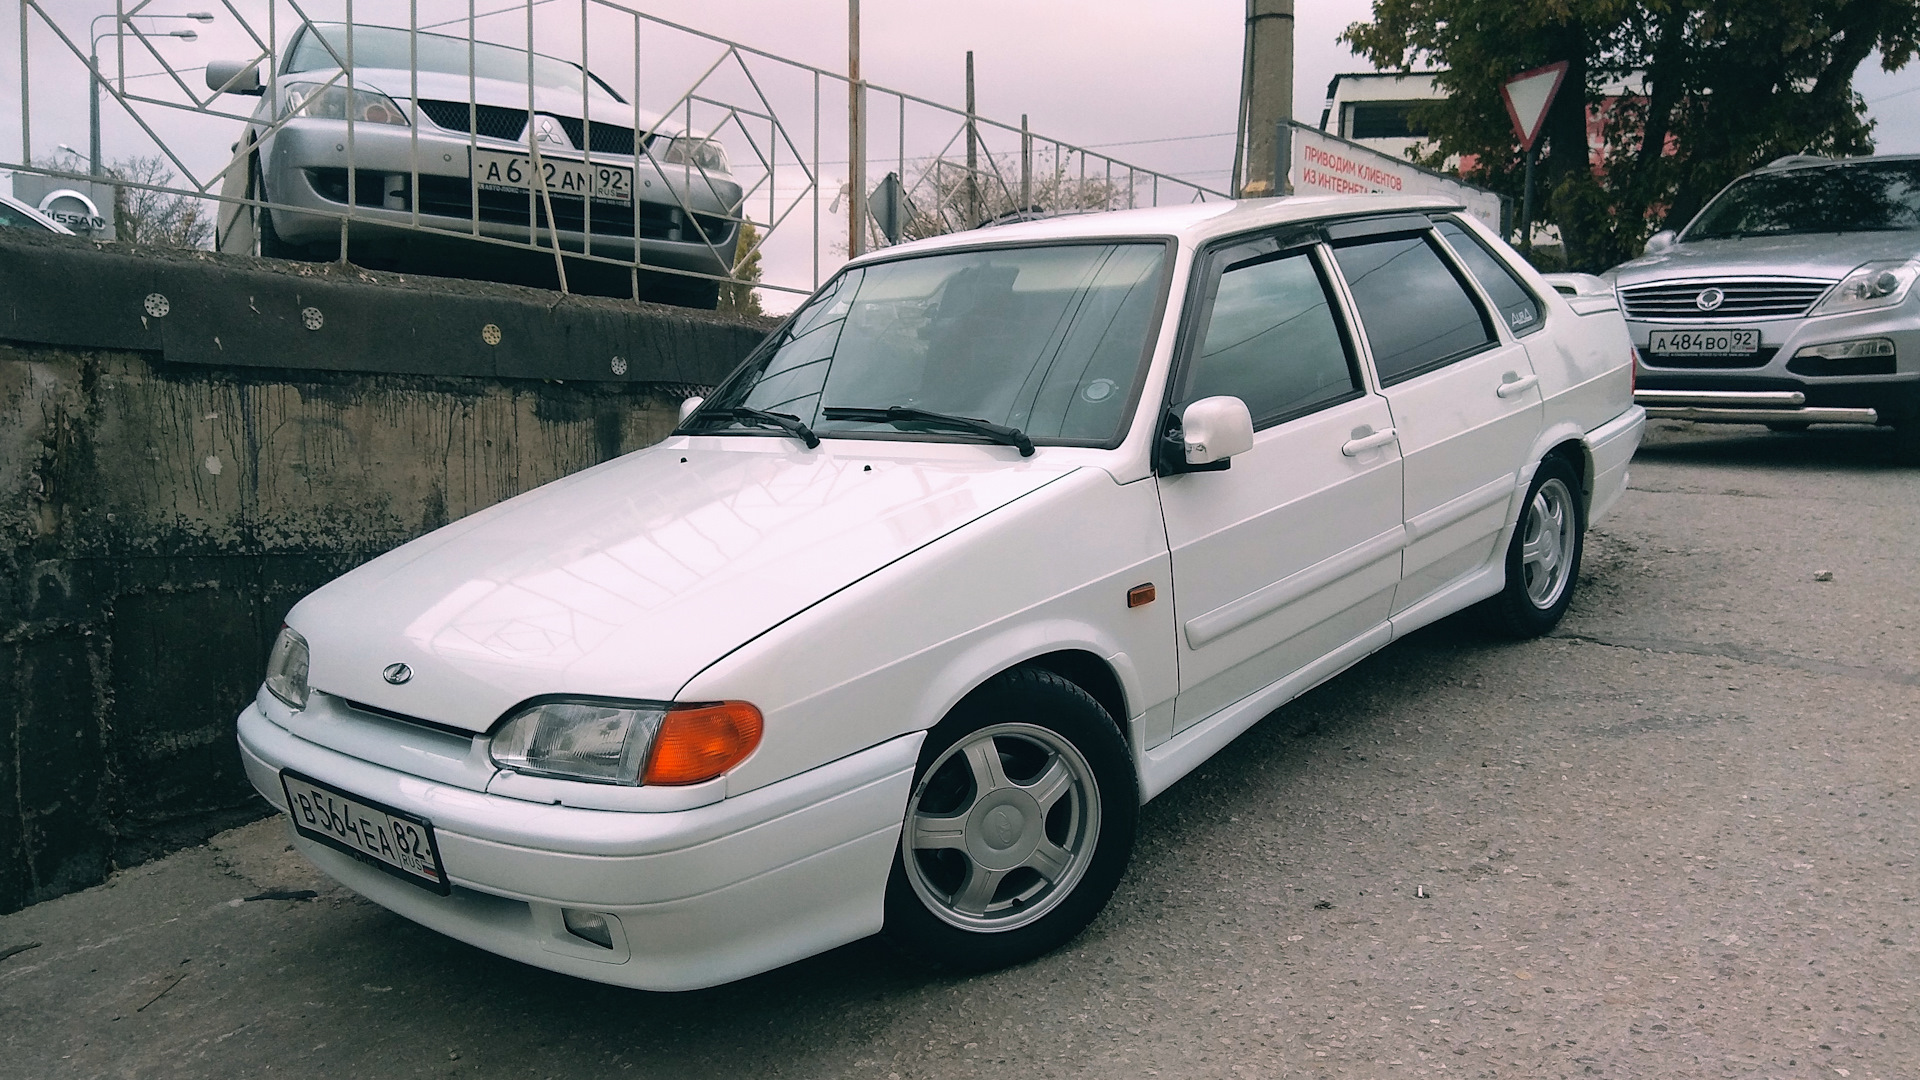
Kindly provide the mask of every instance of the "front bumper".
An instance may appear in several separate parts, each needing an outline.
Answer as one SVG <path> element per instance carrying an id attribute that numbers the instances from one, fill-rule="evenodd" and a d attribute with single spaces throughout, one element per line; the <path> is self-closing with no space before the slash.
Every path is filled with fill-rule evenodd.
<path id="1" fill-rule="evenodd" d="M 600 982 L 651 990 L 687 990 L 743 978 L 877 932 L 883 922 L 883 899 L 922 734 L 904 736 L 780 782 L 696 809 L 656 813 L 591 810 L 534 803 L 443 784 L 376 765 L 301 739 L 268 719 L 255 704 L 238 717 L 239 746 L 248 777 L 265 799 L 285 810 L 279 772 L 290 768 L 325 783 L 431 820 L 452 891 L 442 898 L 294 833 L 297 848 L 322 870 L 380 905 L 441 933 L 522 962 Z M 611 915 L 615 948 L 607 949 L 568 934 L 562 922 L 562 907 Z"/>
<path id="2" fill-rule="evenodd" d="M 423 125 L 415 137 L 405 129 L 357 124 L 350 154 L 343 122 L 299 119 L 272 135 L 262 161 L 275 232 L 294 245 L 337 241 L 341 215 L 352 213 L 354 242 L 403 241 L 423 228 L 456 236 L 464 234 L 542 246 L 552 243 L 543 202 L 525 197 L 481 191 L 477 219 L 469 177 L 469 141 Z M 630 208 L 596 200 L 587 208 L 577 199 L 552 199 L 562 251 L 717 275 L 731 273 L 738 226 L 730 217 L 737 214 L 742 191 L 733 181 L 704 179 L 696 172 L 622 158 L 604 163 L 636 169 L 636 197 Z M 482 140 L 480 149 L 514 152 L 524 147 Z M 412 203 L 416 170 L 420 184 L 418 215 Z M 348 161 L 355 167 L 349 184 Z"/>
<path id="3" fill-rule="evenodd" d="M 1760 377 L 1736 378 L 1723 374 L 1682 376 L 1664 374 L 1640 375 L 1634 401 L 1646 408 L 1649 418 L 1725 423 L 1806 423 L 1868 425 L 1920 422 L 1920 373 L 1880 378 L 1870 381 L 1820 382 Z"/>

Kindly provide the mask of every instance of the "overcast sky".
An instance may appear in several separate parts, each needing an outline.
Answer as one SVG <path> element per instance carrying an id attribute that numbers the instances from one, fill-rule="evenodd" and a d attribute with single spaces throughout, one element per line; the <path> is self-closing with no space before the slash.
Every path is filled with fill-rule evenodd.
<path id="1" fill-rule="evenodd" d="M 1220 190 L 1230 182 L 1245 0 L 967 1 L 867 0 L 862 4 L 864 76 L 872 83 L 955 107 L 963 101 L 965 52 L 975 51 L 980 114 L 1015 125 L 1025 113 L 1035 131 Z M 833 72 L 846 71 L 847 0 L 632 0 L 647 13 Z M 31 42 L 34 148 L 38 158 L 62 143 L 84 150 L 87 138 L 86 71 L 48 31 L 36 25 Z M 1349 23 L 1369 17 L 1371 0 L 1300 0 L 1297 14 L 1295 116 L 1317 123 L 1330 76 L 1368 67 L 1334 39 Z M 1873 105 L 1881 152 L 1920 152 L 1920 64 L 1893 76 L 1878 71 L 1877 56 L 1865 63 L 1856 85 Z M 649 26 L 643 52 L 643 101 L 664 106 L 723 51 L 721 46 Z M 211 0 L 154 0 L 146 12 L 216 11 L 215 24 L 151 23 L 152 30 L 194 27 L 200 39 L 160 46 L 177 68 L 251 55 L 252 45 L 225 7 Z M 0 158 L 19 157 L 18 5 L 0 5 Z M 763 63 L 754 71 L 805 157 L 811 152 L 811 74 L 795 69 L 772 71 Z M 204 173 L 220 169 L 237 124 L 172 113 L 151 121 L 170 140 L 195 149 L 187 164 Z M 596 4 L 589 37 L 589 65 L 604 71 L 631 72 L 632 20 Z M 820 120 L 823 189 L 831 193 L 845 178 L 845 89 L 825 81 Z M 535 10 L 538 49 L 578 58 L 581 49 L 580 0 L 544 0 Z M 937 152 L 954 129 L 953 118 L 914 105 L 908 119 L 908 160 Z M 481 37 L 513 44 L 524 41 L 526 17 L 514 0 L 474 0 L 478 11 L 514 10 L 481 22 Z M 897 146 L 897 102 L 882 98 L 870 102 L 875 118 L 872 181 L 887 170 L 888 148 Z M 110 100 L 105 111 L 107 157 L 154 151 Z M 91 13 L 113 11 L 112 0 L 55 0 L 46 7 L 76 37 Z M 359 0 L 353 10 L 358 21 L 405 26 L 409 7 L 398 0 Z M 422 24 L 468 11 L 466 0 L 417 0 Z M 301 6 L 316 18 L 339 18 L 345 0 L 304 0 Z M 707 89 L 746 97 L 751 88 L 725 71 Z M 263 33 L 268 0 L 233 0 Z M 154 60 L 130 48 L 129 73 L 155 70 Z M 285 0 L 279 0 L 282 38 L 293 17 Z M 163 75 L 138 83 L 156 93 L 167 89 Z M 228 107 L 248 112 L 252 100 L 225 98 Z M 827 214 L 821 233 L 835 235 Z"/>

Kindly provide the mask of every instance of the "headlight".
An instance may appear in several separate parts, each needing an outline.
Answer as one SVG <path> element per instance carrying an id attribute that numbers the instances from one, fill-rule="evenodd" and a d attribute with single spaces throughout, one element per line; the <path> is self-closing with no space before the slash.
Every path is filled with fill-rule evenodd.
<path id="1" fill-rule="evenodd" d="M 718 140 L 689 137 L 675 137 L 668 144 L 663 156 L 664 161 L 671 164 L 691 165 L 707 173 L 730 174 L 730 165 L 724 148 Z"/>
<path id="2" fill-rule="evenodd" d="M 762 727 L 760 711 L 745 702 L 687 705 L 581 700 L 536 702 L 515 713 L 492 738 L 490 755 L 497 765 L 527 774 L 630 786 L 642 784 L 673 785 L 697 783 L 717 777 L 746 758 L 758 745 Z"/>
<path id="3" fill-rule="evenodd" d="M 1893 306 L 1903 302 L 1919 270 L 1914 263 L 1899 261 L 1882 261 L 1864 264 L 1845 277 L 1811 314 L 1825 315 Z"/>
<path id="4" fill-rule="evenodd" d="M 309 662 L 309 648 L 305 638 L 284 624 L 270 652 L 265 675 L 264 684 L 271 693 L 295 711 L 303 710 L 308 702 L 310 690 L 308 682 Z"/>
<path id="5" fill-rule="evenodd" d="M 407 118 L 392 99 L 376 91 L 356 89 L 350 93 L 344 86 L 297 83 L 286 87 L 284 115 L 295 115 L 323 119 L 346 120 L 350 111 L 355 122 L 407 126 Z"/>

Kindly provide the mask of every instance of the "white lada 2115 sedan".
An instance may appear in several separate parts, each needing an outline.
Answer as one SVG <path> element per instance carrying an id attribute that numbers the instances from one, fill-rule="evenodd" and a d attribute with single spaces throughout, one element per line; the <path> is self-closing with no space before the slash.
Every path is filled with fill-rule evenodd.
<path id="1" fill-rule="evenodd" d="M 686 989 L 738 979 L 885 929 L 925 956 L 976 969 L 1030 958 L 1074 936 L 1104 906 L 1128 862 L 1139 808 L 1275 708 L 1415 628 L 1473 605 L 1519 636 L 1545 633 L 1568 607 L 1585 529 L 1621 495 L 1645 419 L 1632 396 L 1630 339 L 1612 294 L 1562 296 L 1456 205 L 1369 196 L 1209 204 L 1012 224 L 893 248 L 849 263 L 662 442 L 484 510 L 375 559 L 306 597 L 289 613 L 258 696 L 238 719 L 240 747 L 253 784 L 289 814 L 300 851 L 341 882 L 417 923 L 525 963 L 632 988 Z"/>

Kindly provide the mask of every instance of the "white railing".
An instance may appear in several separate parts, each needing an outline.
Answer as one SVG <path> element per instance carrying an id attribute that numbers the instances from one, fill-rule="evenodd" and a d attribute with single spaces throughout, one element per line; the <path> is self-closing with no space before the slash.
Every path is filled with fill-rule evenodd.
<path id="1" fill-rule="evenodd" d="M 164 167 L 105 177 L 119 190 L 194 201 L 224 249 L 352 258 L 422 242 L 544 266 L 560 287 L 647 295 L 676 290 L 698 302 L 726 283 L 751 282 L 776 309 L 813 290 L 852 250 L 967 228 L 1010 214 L 1107 209 L 1224 199 L 1225 193 L 1028 130 L 907 93 L 861 82 L 856 129 L 848 76 L 661 19 L 612 0 L 166 0 L 19 0 L 18 158 L 1 149 L 0 169 L 82 185 L 116 162 L 142 158 Z M 323 145 L 301 129 L 329 93 L 342 109 Z M 488 185 L 475 166 L 521 159 L 531 168 L 519 181 Z M 275 197 L 275 169 L 305 169 L 311 197 Z M 303 40 L 302 98 L 289 100 L 288 49 Z M 367 33 L 375 25 L 405 32 L 406 67 L 396 64 L 398 36 Z M 579 104 L 559 89 L 553 72 L 571 73 Z M 724 169 L 700 140 L 717 140 L 731 162 Z M 96 120 L 84 120 L 75 103 L 97 96 Z M 296 223 L 305 239 L 299 245 L 281 242 Z M 575 183 L 590 184 L 595 197 L 574 197 Z M 91 126 L 95 150 L 78 154 Z M 866 207 L 858 234 L 848 216 Z M 499 71 L 507 57 L 526 74 Z M 423 98 L 422 79 L 442 88 Z M 484 131 L 483 111 L 502 127 Z M 507 135 L 517 111 L 524 128 Z"/>

